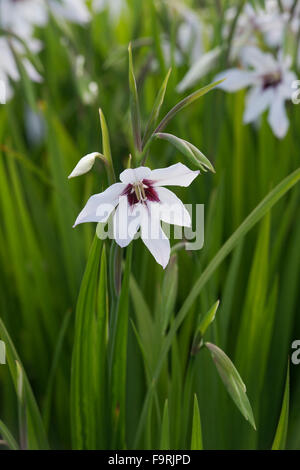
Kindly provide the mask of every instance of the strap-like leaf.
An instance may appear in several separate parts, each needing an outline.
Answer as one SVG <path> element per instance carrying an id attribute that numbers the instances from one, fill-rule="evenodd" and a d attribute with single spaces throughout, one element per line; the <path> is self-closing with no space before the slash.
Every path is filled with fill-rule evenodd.
<path id="1" fill-rule="evenodd" d="M 143 139 L 143 147 L 153 131 L 153 127 L 154 127 L 158 118 L 161 107 L 163 103 L 167 86 L 169 78 L 171 71 L 171 69 L 169 69 L 167 74 L 158 93 L 151 113 L 148 121 L 146 127 L 145 133 Z"/>
<path id="2" fill-rule="evenodd" d="M 19 447 L 17 442 L 5 424 L 0 420 L 0 434 L 3 439 L 4 440 L 6 445 L 12 450 L 19 450 Z"/>
<path id="3" fill-rule="evenodd" d="M 100 122 L 101 126 L 102 136 L 102 144 L 103 150 L 104 160 L 107 163 L 106 168 L 108 172 L 108 177 L 110 185 L 116 181 L 113 163 L 111 152 L 110 143 L 109 133 L 105 117 L 101 109 L 99 109 Z"/>
<path id="4" fill-rule="evenodd" d="M 136 81 L 133 66 L 132 51 L 131 42 L 128 47 L 129 59 L 129 81 L 130 93 L 131 111 L 132 127 L 134 140 L 136 148 L 140 153 L 142 151 L 141 128 L 140 115 L 139 102 Z"/>
<path id="5" fill-rule="evenodd" d="M 159 132 L 164 129 L 171 119 L 180 111 L 186 107 L 191 104 L 199 98 L 207 93 L 219 84 L 225 80 L 223 79 L 212 83 L 200 89 L 189 95 L 174 106 L 167 114 L 162 120 L 154 131 L 155 133 Z"/>

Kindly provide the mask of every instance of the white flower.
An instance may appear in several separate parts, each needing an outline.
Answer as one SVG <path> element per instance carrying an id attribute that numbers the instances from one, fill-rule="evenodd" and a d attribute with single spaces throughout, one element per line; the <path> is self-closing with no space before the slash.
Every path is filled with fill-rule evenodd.
<path id="1" fill-rule="evenodd" d="M 267 44 L 271 47 L 278 47 L 282 46 L 285 30 L 288 23 L 289 15 L 286 11 L 282 12 L 279 8 L 277 0 L 266 0 L 263 8 L 257 3 L 254 8 L 250 3 L 246 3 L 241 14 L 239 15 L 233 38 L 230 54 L 230 59 L 235 60 L 238 56 L 243 48 L 247 46 L 253 46 L 257 45 L 257 41 L 256 32 L 263 36 Z M 226 19 L 227 23 L 223 30 L 223 35 L 227 40 L 231 29 L 232 24 L 237 12 L 237 7 L 231 7 L 226 12 Z"/>
<path id="2" fill-rule="evenodd" d="M 88 172 L 93 166 L 97 157 L 100 157 L 100 154 L 97 152 L 93 152 L 88 154 L 81 158 L 71 173 L 68 177 L 69 179 L 78 176 L 82 175 Z"/>
<path id="3" fill-rule="evenodd" d="M 1 27 L 14 33 L 24 39 L 29 39 L 32 35 L 34 26 L 43 26 L 47 21 L 47 7 L 43 0 L 23 0 L 19 1 L 9 0 L 1 0 L 0 5 L 0 23 Z"/>
<path id="4" fill-rule="evenodd" d="M 0 37 L 0 79 L 4 84 L 6 101 L 12 98 L 13 92 L 10 82 L 10 80 L 15 81 L 20 81 L 20 75 L 13 53 L 11 49 L 11 45 L 6 37 Z M 35 82 L 41 82 L 42 78 L 31 63 L 26 57 L 23 57 L 24 52 L 24 48 L 22 44 L 14 39 L 10 41 L 14 48 L 19 55 L 25 69 L 30 79 Z"/>
<path id="5" fill-rule="evenodd" d="M 170 3 L 171 7 L 178 11 L 181 21 L 177 33 L 177 40 L 179 47 L 179 49 L 189 56 L 189 63 L 192 64 L 202 55 L 203 51 L 203 31 L 204 27 L 199 17 L 193 10 L 189 8 L 185 5 L 181 3 L 176 2 L 173 0 Z"/>
<path id="6" fill-rule="evenodd" d="M 141 238 L 157 262 L 165 268 L 169 260 L 170 254 L 170 243 L 161 227 L 161 221 L 171 224 L 190 227 L 191 223 L 190 215 L 178 197 L 164 186 L 189 186 L 198 175 L 200 171 L 193 171 L 181 163 L 177 163 L 167 168 L 151 170 L 146 167 L 124 170 L 120 175 L 120 182 L 113 184 L 102 193 L 91 196 L 84 208 L 76 219 L 74 226 L 86 222 L 107 222 L 111 214 L 115 211 L 113 218 L 114 237 L 119 246 L 124 247 L 130 243 L 139 229 L 141 229 Z"/>
<path id="7" fill-rule="evenodd" d="M 179 25 L 177 29 L 177 33 L 174 50 L 173 51 L 169 36 L 161 34 L 161 46 L 165 62 L 169 68 L 172 64 L 172 59 L 178 67 L 183 65 L 187 60 L 190 66 L 199 59 L 203 52 L 203 44 L 204 26 L 199 17 L 194 11 L 182 3 L 174 0 L 165 0 L 166 4 L 172 13 L 176 12 L 177 16 L 174 22 L 178 21 Z M 154 70 L 157 70 L 159 66 L 158 62 L 155 58 L 152 64 Z"/>
<path id="8" fill-rule="evenodd" d="M 90 20 L 90 14 L 84 0 L 50 0 L 47 2 L 44 0 L 0 0 L 0 28 L 11 32 L 25 42 L 28 49 L 34 54 L 38 53 L 42 47 L 42 42 L 33 36 L 35 26 L 44 26 L 48 20 L 50 11 L 59 18 L 63 18 L 73 22 L 83 24 Z M 9 81 L 20 81 L 20 74 L 15 59 L 10 46 L 12 46 L 15 51 L 19 56 L 28 75 L 31 80 L 37 82 L 41 82 L 42 78 L 30 61 L 26 57 L 26 49 L 22 43 L 14 37 L 2 36 L 0 39 L 0 78 L 5 87 L 7 101 L 12 97 L 13 91 Z"/>
<path id="9" fill-rule="evenodd" d="M 265 110 L 269 109 L 268 121 L 275 135 L 279 138 L 283 138 L 286 134 L 289 126 L 289 122 L 286 114 L 285 105 L 285 101 L 291 99 L 292 91 L 292 82 L 296 79 L 296 75 L 290 70 L 291 60 L 288 56 L 284 58 L 280 52 L 277 61 L 270 53 L 264 53 L 255 47 L 248 47 L 243 49 L 243 63 L 250 68 L 244 69 L 232 68 L 218 75 L 215 80 L 227 78 L 219 86 L 222 90 L 233 92 L 250 86 L 251 88 L 246 99 L 246 106 L 244 116 L 244 122 L 249 123 L 255 121 Z"/>
<path id="10" fill-rule="evenodd" d="M 1 0 L 0 5 L 0 23 L 2 27 L 13 32 L 24 39 L 32 37 L 34 26 L 44 26 L 48 20 L 50 11 L 58 18 L 63 18 L 72 22 L 82 24 L 87 23 L 90 19 L 90 14 L 84 0 L 48 0 L 47 2 L 44 0 Z"/>

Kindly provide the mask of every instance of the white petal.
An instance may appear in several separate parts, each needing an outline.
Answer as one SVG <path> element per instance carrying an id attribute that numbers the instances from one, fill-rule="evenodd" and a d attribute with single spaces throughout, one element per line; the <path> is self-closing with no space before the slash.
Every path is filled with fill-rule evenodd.
<path id="1" fill-rule="evenodd" d="M 43 42 L 37 38 L 29 37 L 30 38 L 26 38 L 26 44 L 31 52 L 35 54 L 39 53 L 42 50 L 43 46 Z"/>
<path id="2" fill-rule="evenodd" d="M 37 83 L 41 83 L 43 80 L 42 76 L 40 75 L 30 61 L 26 58 L 23 59 L 23 64 L 29 78 L 33 81 Z"/>
<path id="3" fill-rule="evenodd" d="M 101 155 L 97 152 L 93 152 L 88 154 L 81 158 L 71 173 L 68 177 L 69 179 L 86 173 L 93 167 L 95 160 L 98 155 Z"/>
<path id="4" fill-rule="evenodd" d="M 253 67 L 257 71 L 266 71 L 266 69 L 270 67 L 271 69 L 276 66 L 276 62 L 274 58 L 271 54 L 262 52 L 258 47 L 252 46 L 247 46 L 242 49 L 241 54 L 241 58 L 243 62 L 249 66 Z"/>
<path id="5" fill-rule="evenodd" d="M 284 138 L 288 130 L 289 125 L 289 121 L 286 113 L 285 106 L 284 98 L 278 94 L 275 98 L 270 108 L 268 117 L 268 121 L 275 135 L 279 138 Z"/>
<path id="6" fill-rule="evenodd" d="M 1 70 L 9 77 L 14 81 L 18 81 L 20 79 L 20 75 L 12 52 L 8 41 L 4 38 L 0 38 L 0 51 L 1 49 L 0 62 Z"/>
<path id="7" fill-rule="evenodd" d="M 241 89 L 245 88 L 252 84 L 256 82 L 257 76 L 255 72 L 251 71 L 241 70 L 236 68 L 232 68 L 219 74 L 215 77 L 214 82 L 225 78 L 224 82 L 223 82 L 217 86 L 219 88 L 229 92 L 234 92 Z"/>
<path id="8" fill-rule="evenodd" d="M 155 206 L 157 204 L 148 204 L 146 208 L 144 208 L 142 216 L 141 225 L 141 237 L 144 243 L 154 257 L 157 263 L 158 263 L 164 268 L 166 267 L 169 261 L 170 255 L 170 244 L 169 240 L 166 236 L 161 228 L 157 210 L 152 211 L 152 206 Z"/>
<path id="9" fill-rule="evenodd" d="M 199 170 L 193 171 L 183 164 L 179 162 L 166 168 L 152 170 L 150 178 L 154 183 L 154 186 L 161 186 L 176 185 L 186 187 L 190 185 L 194 179 L 198 176 L 200 172 Z"/>
<path id="10" fill-rule="evenodd" d="M 122 247 L 126 247 L 132 240 L 137 232 L 139 228 L 141 219 L 141 204 L 138 204 L 131 208 L 128 205 L 128 200 L 126 196 L 121 196 L 119 200 L 119 204 L 117 209 L 114 215 L 113 222 L 114 237 L 118 245 Z"/>
<path id="11" fill-rule="evenodd" d="M 87 203 L 77 218 L 73 227 L 79 224 L 86 222 L 106 222 L 114 209 L 118 203 L 122 192 L 125 189 L 126 185 L 120 183 L 116 183 L 108 187 L 103 193 L 96 194 L 90 197 Z"/>
<path id="12" fill-rule="evenodd" d="M 88 9 L 83 0 L 76 0 L 76 2 L 73 0 L 64 0 L 60 3 L 56 1 L 50 0 L 50 6 L 54 14 L 58 17 L 62 17 L 69 21 L 80 24 L 84 24 L 91 20 L 91 16 Z"/>
<path id="13" fill-rule="evenodd" d="M 137 167 L 139 168 L 131 169 L 127 169 L 123 171 L 120 175 L 120 178 L 121 182 L 128 184 L 135 183 L 140 181 L 144 179 L 149 179 L 150 175 L 151 175 L 151 171 L 149 168 L 145 167 Z"/>
<path id="14" fill-rule="evenodd" d="M 166 188 L 162 187 L 157 187 L 156 191 L 160 200 L 160 204 L 156 205 L 159 207 L 160 219 L 166 223 L 189 227 L 191 226 L 191 220 L 190 215 L 184 205 L 178 197 L 171 191 Z"/>
<path id="15" fill-rule="evenodd" d="M 184 91 L 192 86 L 205 75 L 213 68 L 220 55 L 221 51 L 221 47 L 217 47 L 204 54 L 196 61 L 177 86 L 176 90 L 180 93 Z"/>
<path id="16" fill-rule="evenodd" d="M 5 104 L 12 98 L 13 94 L 13 90 L 7 76 L 0 73 L 0 104 Z"/>
<path id="17" fill-rule="evenodd" d="M 270 105 L 274 97 L 274 89 L 271 87 L 264 90 L 260 87 L 255 87 L 247 95 L 245 111 L 243 119 L 244 123 L 248 123 L 252 122 L 258 118 Z"/>

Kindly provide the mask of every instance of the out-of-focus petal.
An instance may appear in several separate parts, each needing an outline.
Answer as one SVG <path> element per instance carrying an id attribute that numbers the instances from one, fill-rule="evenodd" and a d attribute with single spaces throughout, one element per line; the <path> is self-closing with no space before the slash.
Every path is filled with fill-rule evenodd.
<path id="1" fill-rule="evenodd" d="M 33 81 L 37 83 L 41 83 L 43 80 L 43 78 L 37 71 L 30 61 L 26 58 L 24 58 L 23 61 L 23 65 L 26 71 L 29 78 Z"/>
<path id="2" fill-rule="evenodd" d="M 62 2 L 58 2 L 55 0 L 50 0 L 49 5 L 53 12 L 57 17 L 62 17 L 71 22 L 81 24 L 85 24 L 90 21 L 91 17 L 90 13 L 88 9 L 83 0 L 63 0 Z"/>
<path id="3" fill-rule="evenodd" d="M 199 80 L 209 72 L 210 72 L 215 65 L 219 57 L 221 52 L 221 48 L 219 46 L 204 54 L 196 61 L 177 86 L 176 90 L 180 93 L 191 87 Z"/>
<path id="4" fill-rule="evenodd" d="M 248 123 L 252 122 L 258 118 L 270 105 L 274 97 L 274 89 L 271 87 L 265 90 L 260 87 L 255 87 L 249 92 L 246 100 L 246 104 L 245 111 L 243 119 L 244 123 Z"/>
<path id="5" fill-rule="evenodd" d="M 257 74 L 253 71 L 241 70 L 236 68 L 232 68 L 225 71 L 217 75 L 214 80 L 217 81 L 222 79 L 226 79 L 216 87 L 229 92 L 234 92 L 247 87 L 256 83 L 257 81 Z"/>
<path id="6" fill-rule="evenodd" d="M 271 105 L 268 117 L 268 121 L 275 135 L 279 138 L 284 138 L 288 130 L 289 125 L 289 121 L 286 113 L 285 106 L 285 102 L 283 97 L 277 94 L 274 100 Z"/>

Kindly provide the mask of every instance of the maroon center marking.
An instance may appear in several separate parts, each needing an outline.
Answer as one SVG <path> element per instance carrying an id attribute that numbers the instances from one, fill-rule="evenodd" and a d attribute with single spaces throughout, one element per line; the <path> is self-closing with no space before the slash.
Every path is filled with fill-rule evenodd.
<path id="1" fill-rule="evenodd" d="M 263 79 L 263 90 L 265 90 L 269 88 L 275 88 L 280 84 L 282 80 L 281 74 L 280 72 L 277 74 L 266 74 L 262 77 Z"/>
<path id="2" fill-rule="evenodd" d="M 127 197 L 128 202 L 129 206 L 132 206 L 138 203 L 142 203 L 146 204 L 147 201 L 154 202 L 160 202 L 157 192 L 154 188 L 153 183 L 154 185 L 154 182 L 150 180 L 144 179 L 138 184 L 143 185 L 143 190 L 145 195 L 145 199 L 138 199 L 134 186 L 135 185 L 129 184 L 128 184 L 122 193 L 122 195 L 126 195 Z"/>

